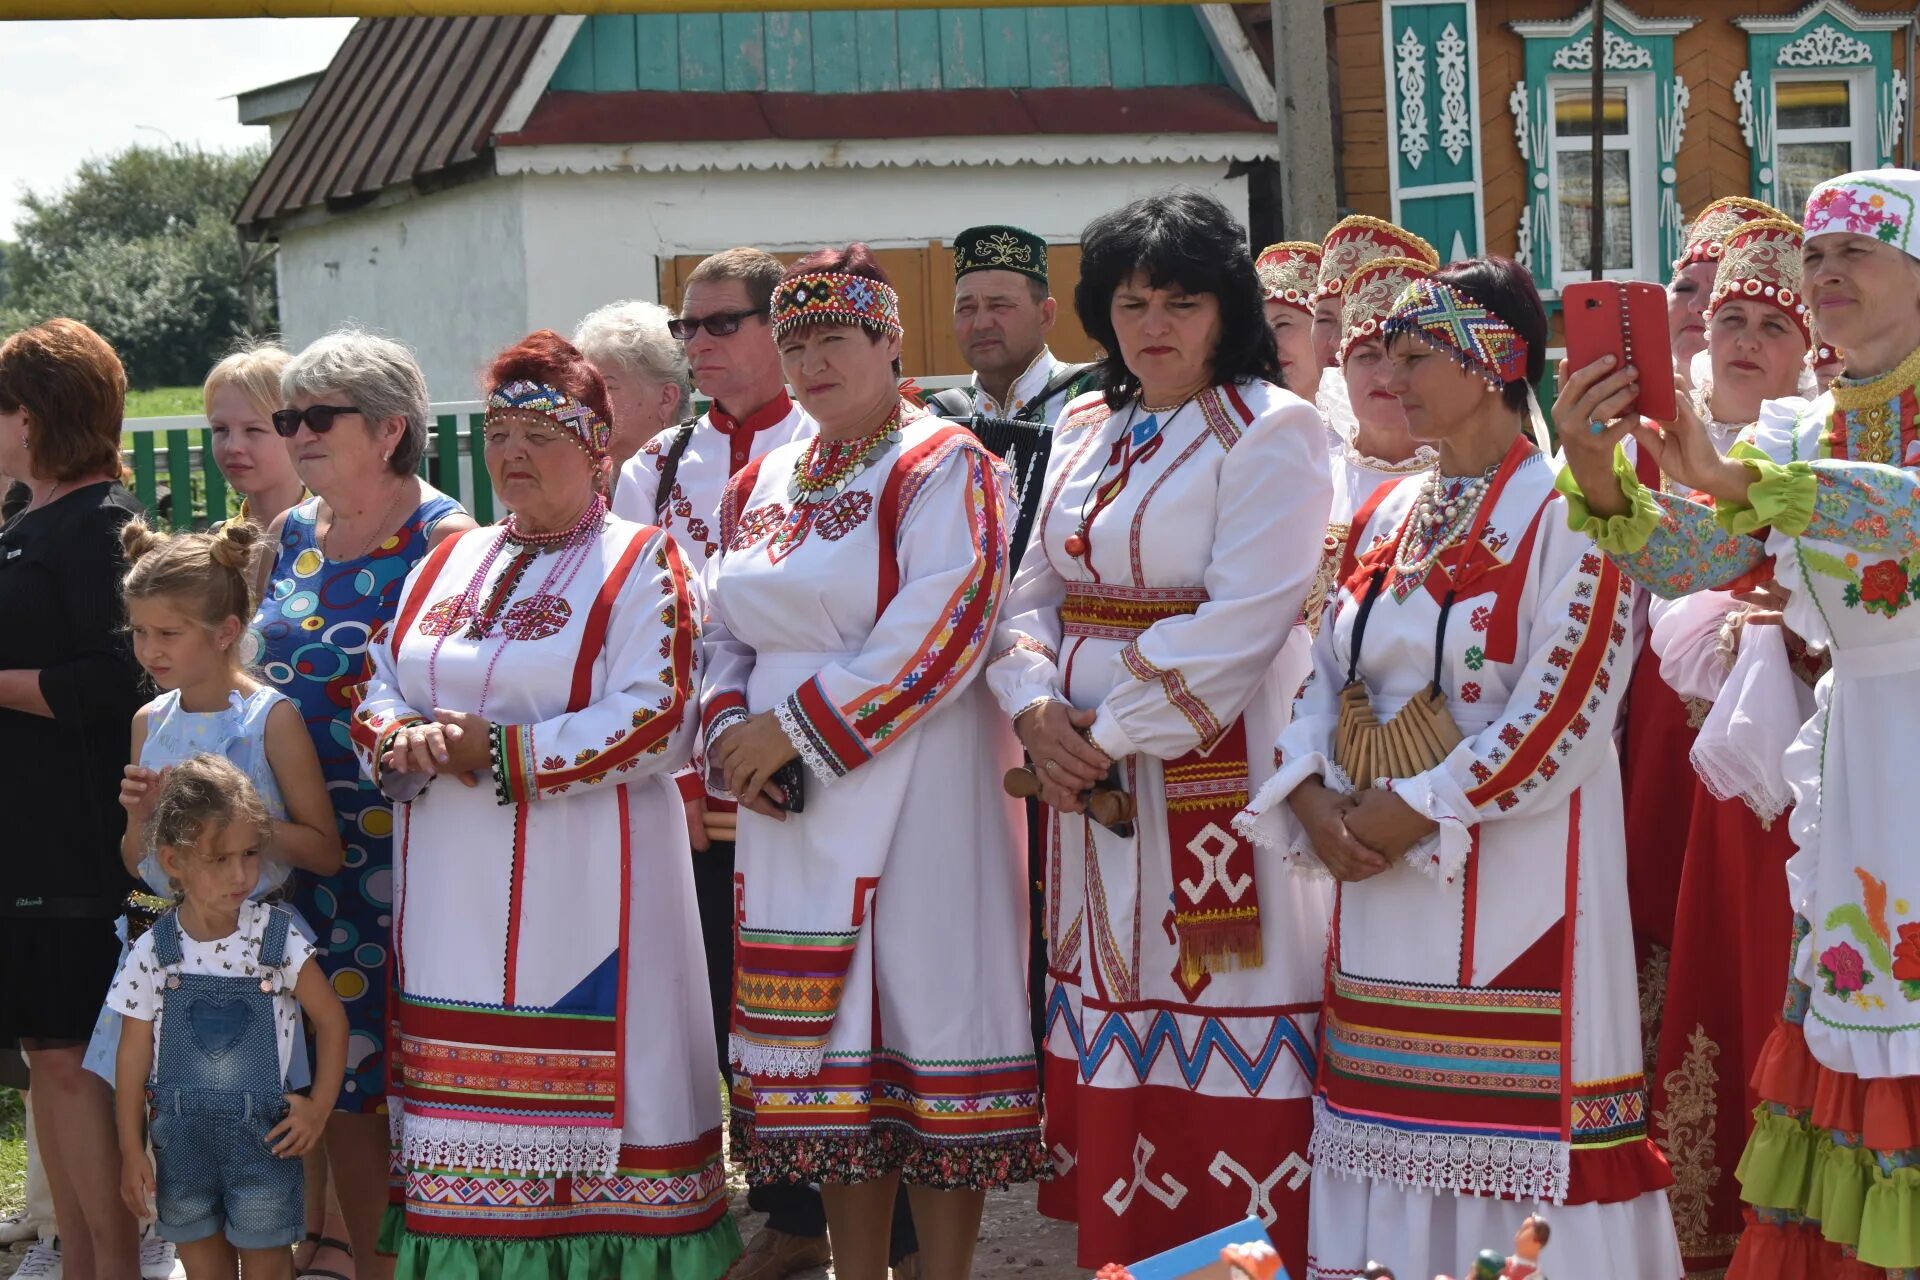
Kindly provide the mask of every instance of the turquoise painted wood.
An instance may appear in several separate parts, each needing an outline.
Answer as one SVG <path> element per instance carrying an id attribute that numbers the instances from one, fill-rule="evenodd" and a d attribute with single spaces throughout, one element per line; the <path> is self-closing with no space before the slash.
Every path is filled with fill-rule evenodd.
<path id="1" fill-rule="evenodd" d="M 768 91 L 808 93 L 813 92 L 813 40 L 812 15 L 804 13 L 771 13 L 766 16 L 766 79 Z"/>
<path id="2" fill-rule="evenodd" d="M 604 14 L 587 17 L 551 79 L 551 88 L 581 92 L 665 91 L 672 92 L 768 91 L 830 94 L 939 89 L 1090 87 L 1132 88 L 1225 83 L 1225 77 L 1191 6 L 1185 5 L 1124 6 L 691 14 Z"/>
<path id="3" fill-rule="evenodd" d="M 860 59 L 856 45 L 860 36 L 860 24 L 853 13 L 794 13 L 798 20 L 811 24 L 814 38 L 814 90 L 817 94 L 858 94 L 860 90 Z"/>
<path id="4" fill-rule="evenodd" d="M 1028 48 L 1029 66 L 1027 87 L 1040 88 L 1065 87 L 1071 83 L 1071 62 L 1066 9 L 1058 7 L 1029 9 L 1028 14 L 1029 43 Z"/>
<path id="5" fill-rule="evenodd" d="M 725 13 L 721 18 L 724 62 L 724 82 L 728 92 L 764 91 L 768 88 L 766 68 L 769 51 L 762 16 L 757 13 Z"/>
<path id="6" fill-rule="evenodd" d="M 723 43 L 721 15 L 717 13 L 681 15 L 680 38 L 679 89 L 691 92 L 723 91 L 725 87 L 725 52 Z"/>

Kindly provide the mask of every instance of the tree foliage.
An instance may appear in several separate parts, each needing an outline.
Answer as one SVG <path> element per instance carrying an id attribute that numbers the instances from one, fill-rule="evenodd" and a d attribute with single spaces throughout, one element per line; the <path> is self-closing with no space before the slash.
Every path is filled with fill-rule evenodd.
<path id="1" fill-rule="evenodd" d="M 0 266 L 0 328 L 13 329 L 56 315 L 69 315 L 90 325 L 116 347 L 135 386 L 195 384 L 237 338 L 274 329 L 275 315 L 270 258 L 258 246 L 242 245 L 229 219 L 264 160 L 264 147 L 225 154 L 181 146 L 162 148 L 135 145 L 108 157 L 86 161 L 62 191 L 30 194 Z"/>

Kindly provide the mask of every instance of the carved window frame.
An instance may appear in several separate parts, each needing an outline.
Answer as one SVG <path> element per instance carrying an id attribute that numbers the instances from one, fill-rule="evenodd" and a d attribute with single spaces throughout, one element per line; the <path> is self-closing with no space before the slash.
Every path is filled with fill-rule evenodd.
<path id="1" fill-rule="evenodd" d="M 1748 66 L 1736 79 L 1734 91 L 1742 132 L 1750 153 L 1750 191 L 1754 198 L 1778 205 L 1781 199 L 1780 176 L 1776 169 L 1777 143 L 1776 85 L 1793 79 L 1842 78 L 1867 89 L 1869 99 L 1862 103 L 1856 93 L 1850 108 L 1858 136 L 1853 147 L 1853 169 L 1891 166 L 1907 157 L 1908 80 L 1894 73 L 1895 36 L 1913 22 L 1913 13 L 1861 13 L 1843 0 L 1818 0 L 1793 14 L 1775 17 L 1741 17 L 1733 20 L 1748 35 Z M 1793 218 L 1801 217 L 1800 210 L 1786 210 Z"/>

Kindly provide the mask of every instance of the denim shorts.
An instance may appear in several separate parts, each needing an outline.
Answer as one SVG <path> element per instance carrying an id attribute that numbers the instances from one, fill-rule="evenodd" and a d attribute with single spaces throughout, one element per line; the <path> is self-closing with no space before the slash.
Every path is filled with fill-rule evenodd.
<path id="1" fill-rule="evenodd" d="M 302 1240 L 305 1230 L 304 1183 L 302 1161 L 273 1155 L 265 1136 L 288 1113 L 284 1096 L 181 1089 L 155 1091 L 151 1101 L 150 1133 L 156 1168 L 157 1233 L 173 1243 L 191 1243 L 221 1232 L 236 1249 L 288 1248 Z"/>

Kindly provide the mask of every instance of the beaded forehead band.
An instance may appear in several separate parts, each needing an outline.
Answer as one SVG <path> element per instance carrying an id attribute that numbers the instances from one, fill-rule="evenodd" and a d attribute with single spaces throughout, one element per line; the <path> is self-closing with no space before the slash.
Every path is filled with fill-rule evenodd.
<path id="1" fill-rule="evenodd" d="M 837 272 L 817 272 L 786 279 L 775 288 L 771 310 L 772 329 L 776 342 L 800 326 L 818 323 L 858 324 L 897 337 L 903 335 L 897 293 L 888 285 L 862 276 Z"/>
<path id="2" fill-rule="evenodd" d="M 597 460 L 605 455 L 610 444 L 611 427 L 595 409 L 549 385 L 525 380 L 516 380 L 494 390 L 487 400 L 487 418 L 491 420 L 522 414 L 540 415 L 568 431 L 588 454 Z"/>
<path id="3" fill-rule="evenodd" d="M 1418 279 L 1409 284 L 1380 328 L 1384 338 L 1403 333 L 1416 335 L 1449 354 L 1460 365 L 1496 388 L 1525 379 L 1529 347 L 1526 339 L 1493 312 L 1441 280 Z"/>

